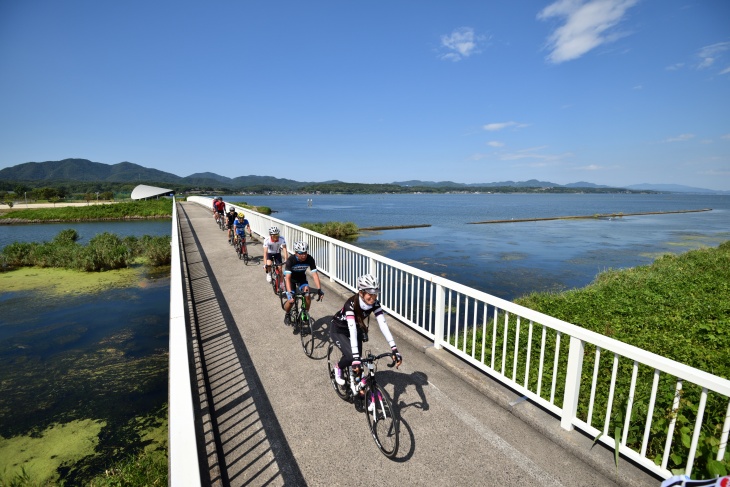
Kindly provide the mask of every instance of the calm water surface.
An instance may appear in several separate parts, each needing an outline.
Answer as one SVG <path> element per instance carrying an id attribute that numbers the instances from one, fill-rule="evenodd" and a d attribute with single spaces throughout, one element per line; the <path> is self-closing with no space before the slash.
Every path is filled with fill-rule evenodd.
<path id="1" fill-rule="evenodd" d="M 157 219 L 153 220 L 93 222 L 83 223 L 76 222 L 66 223 L 33 224 L 11 225 L 0 225 L 0 249 L 14 242 L 51 241 L 61 231 L 68 228 L 76 229 L 80 237 L 79 243 L 86 243 L 97 234 L 105 232 L 115 233 L 120 236 L 133 236 L 140 237 L 144 235 L 158 236 L 163 235 L 170 235 L 171 229 L 171 219 Z"/>
<path id="2" fill-rule="evenodd" d="M 411 195 L 356 195 L 232 196 L 224 199 L 271 207 L 276 212 L 273 216 L 292 223 L 338 221 L 352 221 L 360 227 L 419 224 L 432 224 L 427 228 L 366 232 L 353 244 L 421 269 L 510 300 L 532 291 L 559 290 L 585 286 L 601 271 L 611 268 L 623 268 L 648 264 L 663 253 L 678 253 L 703 246 L 716 246 L 730 238 L 730 196 L 673 194 L 647 195 L 614 194 L 606 195 L 584 194 L 444 194 L 436 195 L 415 194 Z M 570 220 L 474 225 L 469 222 L 597 214 L 692 210 L 712 208 L 709 212 L 637 216 L 608 219 Z M 306 204 L 312 198 L 312 207 Z"/>

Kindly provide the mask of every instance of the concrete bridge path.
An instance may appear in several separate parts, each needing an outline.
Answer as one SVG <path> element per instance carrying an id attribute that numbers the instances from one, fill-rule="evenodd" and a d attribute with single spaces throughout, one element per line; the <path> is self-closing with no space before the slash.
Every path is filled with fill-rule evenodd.
<path id="1" fill-rule="evenodd" d="M 213 221 L 211 212 L 190 201 L 178 206 L 190 282 L 188 299 L 192 299 L 191 320 L 198 325 L 191 333 L 200 396 L 198 425 L 208 462 L 200 467 L 207 485 L 383 485 L 594 486 L 615 485 L 658 486 L 659 481 L 622 462 L 617 473 L 612 463 L 612 454 L 576 432 L 561 431 L 558 421 L 456 360 L 447 352 L 433 349 L 428 342 L 391 317 L 389 323 L 405 362 L 398 371 L 380 367 L 379 378 L 389 391 L 401 415 L 401 443 L 396 460 L 386 459 L 377 449 L 369 433 L 366 418 L 334 394 L 327 375 L 326 354 L 329 319 L 350 294 L 323 275 L 325 300 L 313 304 L 311 314 L 316 321 L 314 358 L 307 358 L 291 328 L 284 325 L 281 304 L 267 283 L 261 266 L 262 248 L 260 242 L 249 245 L 249 252 L 257 264 L 245 266 Z M 369 347 L 377 354 L 389 349 L 376 325 L 371 328 Z"/>

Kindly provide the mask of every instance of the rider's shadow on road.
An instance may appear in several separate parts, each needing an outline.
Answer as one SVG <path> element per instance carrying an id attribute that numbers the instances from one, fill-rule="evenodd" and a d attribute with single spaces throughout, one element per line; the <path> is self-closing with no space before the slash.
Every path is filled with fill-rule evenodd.
<path id="1" fill-rule="evenodd" d="M 406 462 L 414 455 L 416 442 L 414 434 L 408 421 L 404 418 L 404 414 L 410 409 L 429 411 L 429 405 L 424 390 L 424 386 L 428 385 L 428 376 L 423 372 L 415 371 L 410 374 L 406 374 L 395 370 L 381 368 L 378 372 L 378 379 L 380 383 L 393 385 L 392 401 L 394 408 L 400 419 L 400 444 L 398 453 L 393 460 L 399 462 Z M 417 398 L 413 397 L 413 392 L 417 394 Z"/>

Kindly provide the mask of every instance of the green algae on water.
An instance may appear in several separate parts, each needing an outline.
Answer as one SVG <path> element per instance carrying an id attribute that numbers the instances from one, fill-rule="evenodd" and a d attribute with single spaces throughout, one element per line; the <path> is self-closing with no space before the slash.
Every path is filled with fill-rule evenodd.
<path id="1" fill-rule="evenodd" d="M 102 421 L 91 419 L 84 419 L 61 424 L 54 424 L 37 434 L 7 438 L 0 437 L 0 483 L 4 484 L 24 472 L 35 482 L 43 483 L 56 480 L 57 476 L 56 471 L 61 465 L 73 463 L 80 458 L 93 455 L 99 442 L 99 433 L 106 424 Z"/>
<path id="2" fill-rule="evenodd" d="M 0 289 L 4 292 L 13 292 L 37 290 L 46 292 L 56 296 L 64 296 L 76 294 L 91 294 L 109 290 L 111 288 L 143 286 L 145 269 L 141 267 L 136 267 L 100 272 L 87 272 L 55 268 L 47 268 L 28 267 L 0 273 Z"/>

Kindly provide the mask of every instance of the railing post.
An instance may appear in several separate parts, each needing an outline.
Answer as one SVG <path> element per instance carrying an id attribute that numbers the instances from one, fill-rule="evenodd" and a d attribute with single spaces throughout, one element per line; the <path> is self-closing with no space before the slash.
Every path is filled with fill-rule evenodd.
<path id="1" fill-rule="evenodd" d="M 576 338 L 571 336 L 568 356 L 567 367 L 563 400 L 563 407 L 561 417 L 561 427 L 566 430 L 573 431 L 573 420 L 576 416 L 578 404 L 585 346 L 582 340 Z"/>
<path id="2" fill-rule="evenodd" d="M 445 294 L 443 286 L 439 284 L 434 284 L 436 289 L 435 302 L 434 345 L 435 350 L 443 348 L 442 346 L 444 334 L 444 325 L 445 303 Z"/>
<path id="3" fill-rule="evenodd" d="M 331 283 L 335 281 L 336 268 L 337 270 L 336 248 L 333 242 L 329 241 L 327 244 L 328 248 L 328 255 L 329 277 Z"/>

